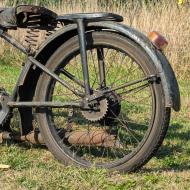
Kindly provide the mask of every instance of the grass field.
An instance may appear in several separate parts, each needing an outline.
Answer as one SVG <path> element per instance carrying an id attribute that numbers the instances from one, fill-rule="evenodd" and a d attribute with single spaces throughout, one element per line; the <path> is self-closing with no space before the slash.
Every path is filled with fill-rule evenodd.
<path id="1" fill-rule="evenodd" d="M 0 146 L 0 164 L 10 164 L 11 168 L 7 170 L 0 170 L 0 189 L 4 190 L 13 189 L 95 189 L 172 189 L 190 189 L 190 127 L 190 123 L 187 117 L 187 104 L 190 91 L 187 87 L 190 83 L 190 81 L 180 81 L 180 86 L 182 98 L 182 109 L 180 113 L 173 113 L 168 133 L 163 145 L 156 155 L 143 169 L 136 173 L 130 174 L 109 173 L 104 170 L 91 169 L 89 170 L 73 167 L 65 167 L 55 160 L 49 151 L 44 147 L 36 147 L 25 143 L 21 144 L 16 144 L 12 142 L 6 142 Z M 20 70 L 20 66 L 14 66 L 14 62 L 12 62 L 4 56 L 0 60 L 1 67 L 0 68 L 0 82 L 10 92 L 15 83 L 15 82 Z M 11 57 L 12 60 L 18 61 L 19 57 Z"/>
<path id="2" fill-rule="evenodd" d="M 21 144 L 17 144 L 12 142 L 6 142 L 0 145 L 0 164 L 7 164 L 11 166 L 8 170 L 0 170 L 0 190 L 26 190 L 30 189 L 39 190 L 68 189 L 87 190 L 116 189 L 120 190 L 127 189 L 147 189 L 153 190 L 155 189 L 178 190 L 190 189 L 190 124 L 188 114 L 187 106 L 190 96 L 190 82 L 189 75 L 190 71 L 189 66 L 190 38 L 189 19 L 186 7 L 180 7 L 174 6 L 168 11 L 167 5 L 156 9 L 145 9 L 140 10 L 136 9 L 127 12 L 123 7 L 111 9 L 109 11 L 117 12 L 125 16 L 125 22 L 138 29 L 146 33 L 153 29 L 157 30 L 166 35 L 169 40 L 170 44 L 166 51 L 168 57 L 177 75 L 179 80 L 182 104 L 182 110 L 178 113 L 173 112 L 169 130 L 162 146 L 154 158 L 138 172 L 130 174 L 109 173 L 104 170 L 98 170 L 93 168 L 89 170 L 73 167 L 65 167 L 55 160 L 49 151 L 44 147 L 34 146 L 25 143 Z M 4 87 L 10 92 L 15 83 L 20 70 L 20 64 L 23 57 L 15 51 L 9 48 L 3 43 L 0 52 L 0 86 Z M 87 11 L 86 12 L 108 10 L 107 8 L 99 8 L 96 6 L 88 5 L 84 8 L 79 5 L 74 6 L 75 8 L 66 5 L 62 8 L 53 8 L 62 13 Z M 19 32 L 14 35 L 21 40 L 23 39 L 22 33 Z"/>

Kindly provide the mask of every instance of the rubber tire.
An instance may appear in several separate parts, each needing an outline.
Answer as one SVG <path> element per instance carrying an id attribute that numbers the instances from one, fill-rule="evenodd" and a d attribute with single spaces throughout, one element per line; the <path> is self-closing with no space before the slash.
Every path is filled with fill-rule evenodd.
<path id="1" fill-rule="evenodd" d="M 144 144 L 141 148 L 131 159 L 124 163 L 120 165 L 108 168 L 108 169 L 112 171 L 116 170 L 122 172 L 130 172 L 134 171 L 138 169 L 146 163 L 156 152 L 161 145 L 163 141 L 167 131 L 169 125 L 171 108 L 165 108 L 165 99 L 162 86 L 160 82 L 155 89 L 156 101 L 156 110 L 154 123 L 147 139 Z M 103 31 L 101 32 L 93 32 L 87 36 L 87 43 L 106 43 L 111 44 L 122 49 L 123 48 L 128 52 L 142 61 L 143 67 L 151 73 L 156 73 L 156 69 L 153 63 L 145 52 L 135 43 L 129 39 L 118 34 Z M 52 135 L 49 129 L 47 120 L 45 112 L 39 112 L 37 117 L 41 132 L 45 140 L 47 146 L 50 151 L 61 162 L 66 165 L 71 164 L 75 164 L 80 166 L 87 167 L 73 160 L 64 153 L 64 150 L 59 147 Z M 78 42 L 78 38 L 79 37 L 75 36 L 58 48 L 48 61 L 46 65 L 51 71 L 55 70 L 60 59 L 62 59 L 68 55 L 76 48 L 79 48 Z M 37 101 L 45 101 L 48 85 L 50 78 L 47 74 L 43 73 L 40 78 L 37 85 L 36 91 L 36 95 Z"/>

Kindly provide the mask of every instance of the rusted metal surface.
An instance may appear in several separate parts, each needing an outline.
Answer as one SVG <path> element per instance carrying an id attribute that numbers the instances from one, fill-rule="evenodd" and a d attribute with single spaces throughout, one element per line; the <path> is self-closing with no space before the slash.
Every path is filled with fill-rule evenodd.
<path id="1" fill-rule="evenodd" d="M 27 141 L 33 144 L 45 144 L 44 140 L 39 131 L 32 131 L 32 132 L 25 136 L 16 137 L 17 139 L 15 140 L 23 141 Z"/>
<path id="2" fill-rule="evenodd" d="M 97 146 L 112 147 L 122 148 L 123 146 L 117 141 L 115 136 L 113 135 L 108 134 L 107 132 L 103 130 L 98 130 L 90 131 L 84 130 L 86 131 L 76 131 L 69 134 L 68 141 L 71 144 L 78 145 L 82 145 L 86 146 L 91 145 Z"/>
<path id="3" fill-rule="evenodd" d="M 41 135 L 39 131 L 33 131 L 27 135 L 23 136 L 16 135 L 9 132 L 1 132 L 0 135 L 0 143 L 4 142 L 2 141 L 5 140 L 14 140 L 20 142 L 29 142 L 33 144 L 45 144 L 45 143 L 42 136 Z"/>

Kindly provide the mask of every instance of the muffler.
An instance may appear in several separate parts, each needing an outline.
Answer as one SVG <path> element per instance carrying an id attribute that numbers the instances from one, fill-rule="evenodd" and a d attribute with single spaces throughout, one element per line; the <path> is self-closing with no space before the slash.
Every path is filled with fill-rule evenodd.
<path id="1" fill-rule="evenodd" d="M 102 130 L 93 130 L 89 131 L 85 130 L 80 130 L 82 131 L 76 131 L 66 134 L 68 142 L 71 144 L 76 145 L 89 146 L 99 146 L 111 148 L 112 147 L 119 148 L 123 148 L 122 144 L 117 140 L 115 135 L 108 134 L 106 131 Z M 44 145 L 45 145 L 45 142 L 42 136 L 38 130 L 35 130 L 24 136 L 15 135 L 9 132 L 1 132 L 0 135 L 0 145 L 3 141 L 4 140 L 14 140 L 18 142 L 28 142 L 37 145 L 37 144 Z"/>
<path id="2" fill-rule="evenodd" d="M 71 132 L 68 136 L 68 142 L 71 144 L 77 145 L 90 146 L 88 145 L 94 146 L 98 146 L 109 147 L 124 148 L 118 140 L 117 141 L 115 135 L 111 135 L 106 132 L 107 131 L 101 130 L 93 130 L 89 131 L 85 130 L 83 131 L 79 131 Z"/>

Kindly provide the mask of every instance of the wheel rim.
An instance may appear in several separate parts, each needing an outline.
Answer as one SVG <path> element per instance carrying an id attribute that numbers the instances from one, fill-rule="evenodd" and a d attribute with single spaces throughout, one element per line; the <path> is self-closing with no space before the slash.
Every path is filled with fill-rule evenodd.
<path id="1" fill-rule="evenodd" d="M 95 165 L 99 167 L 108 167 L 120 164 L 125 162 L 135 155 L 145 142 L 150 132 L 154 122 L 156 106 L 156 102 L 154 90 L 154 86 L 150 83 L 146 88 L 142 88 L 134 93 L 128 94 L 124 93 L 126 89 L 123 89 L 113 93 L 120 98 L 120 109 L 118 117 L 113 119 L 112 124 L 109 125 L 104 122 L 96 121 L 96 122 L 87 120 L 81 110 L 73 109 L 48 109 L 47 114 L 48 121 L 51 132 L 58 145 L 64 150 L 64 152 L 69 158 L 78 163 L 86 166 Z M 134 81 L 149 74 L 147 70 L 139 65 L 139 60 L 136 60 L 121 49 L 106 45 L 98 46 L 94 45 L 92 49 L 87 51 L 91 86 L 94 91 L 102 90 L 100 87 L 100 79 L 98 71 L 97 58 L 97 48 L 103 48 L 104 52 L 104 61 L 106 65 L 106 83 L 108 88 L 113 88 L 130 81 Z M 73 75 L 77 81 L 82 81 L 82 71 L 79 51 L 75 51 L 72 55 L 62 62 L 55 72 L 62 78 L 69 82 L 78 89 L 84 91 L 83 87 L 76 82 L 71 80 L 62 72 L 63 68 L 69 73 Z M 71 144 L 67 140 L 74 131 L 79 132 L 85 132 L 80 135 L 85 137 L 82 138 L 92 137 L 86 136 L 86 132 L 100 131 L 101 135 L 103 136 L 102 130 L 110 135 L 106 138 L 116 138 L 109 141 L 115 146 L 108 147 L 101 145 L 94 145 L 90 140 L 90 145 L 78 144 Z M 59 84 L 52 80 L 47 91 L 51 92 L 46 97 L 46 101 L 67 101 L 71 100 L 77 101 L 81 99 Z"/>

